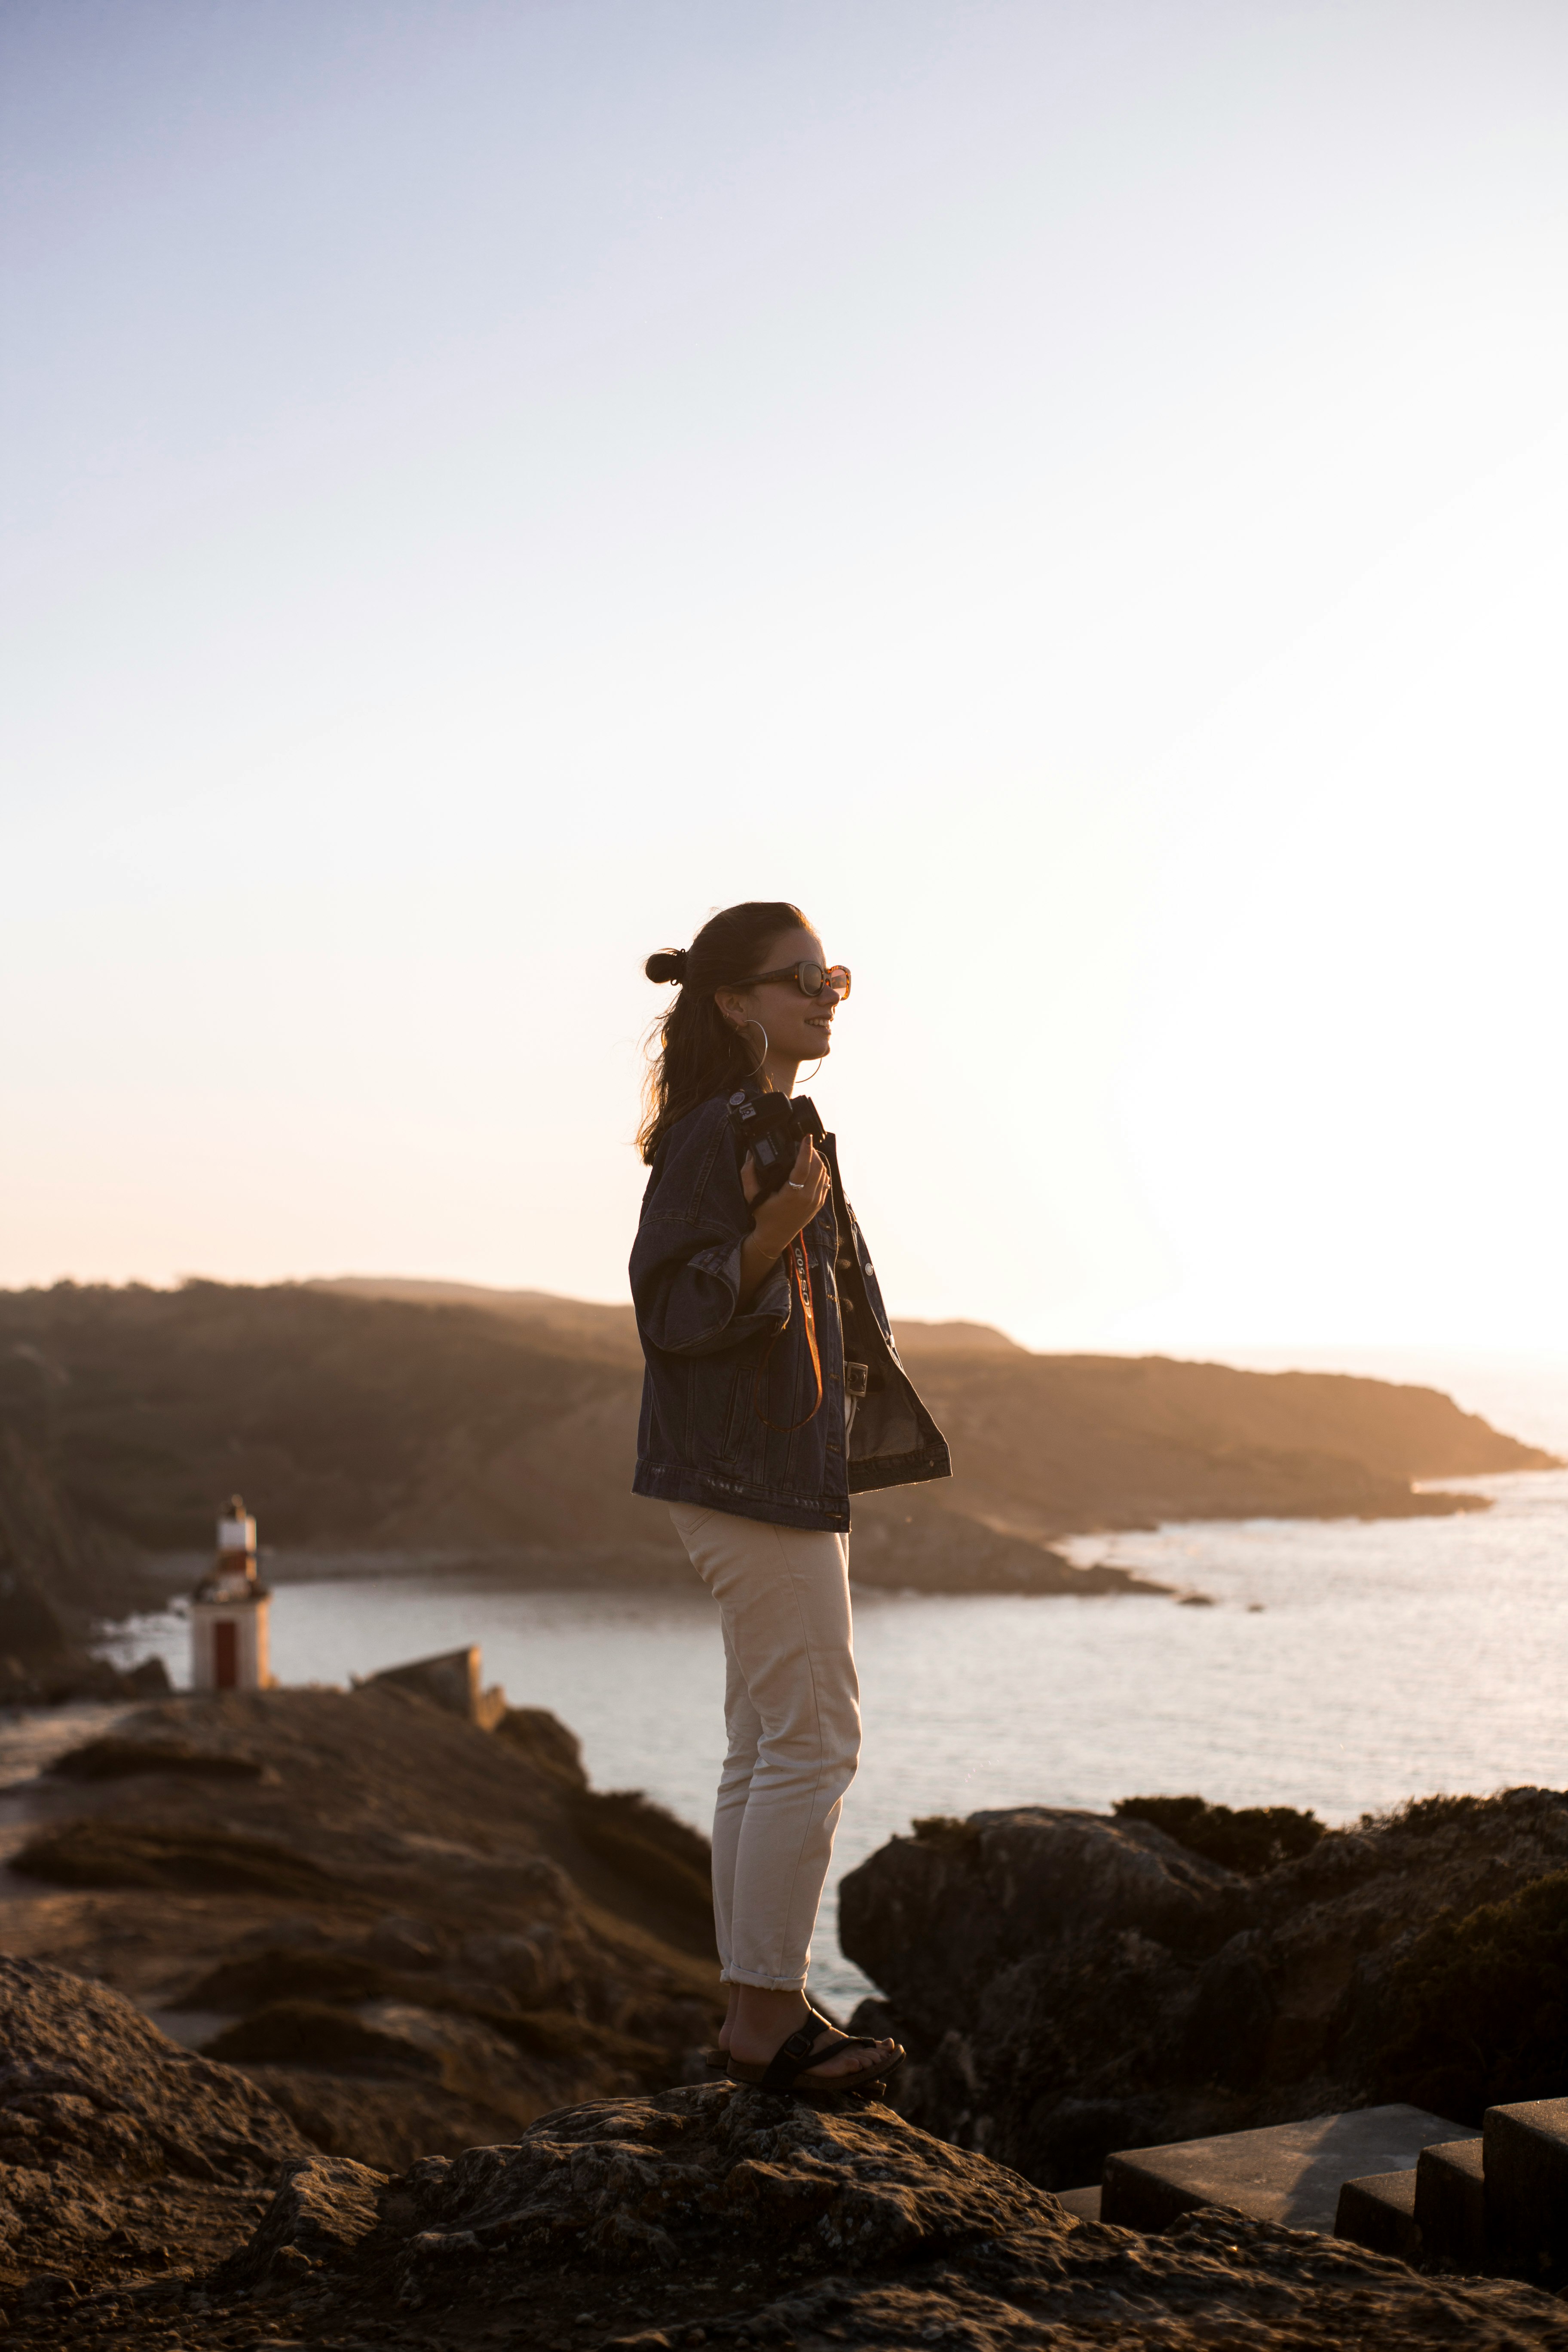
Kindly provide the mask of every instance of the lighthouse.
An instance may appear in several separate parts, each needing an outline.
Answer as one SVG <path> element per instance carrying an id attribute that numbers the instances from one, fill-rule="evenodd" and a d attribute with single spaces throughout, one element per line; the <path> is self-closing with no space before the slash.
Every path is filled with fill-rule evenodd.
<path id="1" fill-rule="evenodd" d="M 268 1625 L 270 1594 L 256 1579 L 256 1520 L 246 1513 L 243 1498 L 236 1495 L 217 1524 L 217 1555 L 213 1568 L 195 1589 L 191 1600 L 192 1685 L 194 1690 L 255 1689 L 270 1685 Z"/>

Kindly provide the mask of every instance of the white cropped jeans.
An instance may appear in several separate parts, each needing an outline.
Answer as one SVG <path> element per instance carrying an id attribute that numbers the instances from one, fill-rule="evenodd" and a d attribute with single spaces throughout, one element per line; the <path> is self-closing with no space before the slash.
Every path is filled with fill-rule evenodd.
<path id="1" fill-rule="evenodd" d="M 860 1726 L 847 1576 L 848 1538 L 829 1532 L 804 1531 L 685 1505 L 672 1505 L 669 1514 L 694 1565 L 719 1603 L 725 1647 L 728 1750 L 719 1786 L 711 1842 L 716 1936 L 723 1981 L 779 1991 L 805 1988 L 814 1929 L 843 1800 L 858 1764 Z"/>

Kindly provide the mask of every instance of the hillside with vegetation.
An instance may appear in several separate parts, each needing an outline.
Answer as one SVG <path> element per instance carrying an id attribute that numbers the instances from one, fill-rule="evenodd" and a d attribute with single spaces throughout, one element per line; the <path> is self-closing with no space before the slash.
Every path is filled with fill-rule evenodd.
<path id="1" fill-rule="evenodd" d="M 481 1558 L 538 1578 L 685 1572 L 664 1511 L 629 1494 L 641 1367 L 629 1310 L 542 1296 L 387 1282 L 244 1286 L 194 1280 L 174 1290 L 75 1286 L 0 1294 L 0 1568 L 32 1575 L 69 1605 L 100 1609 L 126 1591 L 130 1561 L 205 1550 L 217 1502 L 242 1490 L 279 1552 L 420 1552 L 437 1562 Z M 978 1591 L 1110 1590 L 1128 1581 L 1115 1571 L 1075 1572 L 1047 1550 L 1052 1537 L 1186 1518 L 1398 1516 L 1483 1507 L 1476 1496 L 1420 1490 L 1415 1483 L 1552 1466 L 1552 1457 L 1495 1431 L 1433 1390 L 1321 1373 L 1265 1374 L 1164 1359 L 1033 1355 L 981 1326 L 900 1326 L 902 1351 L 953 1447 L 955 1479 L 857 1502 L 857 1574 L 870 1581 Z"/>

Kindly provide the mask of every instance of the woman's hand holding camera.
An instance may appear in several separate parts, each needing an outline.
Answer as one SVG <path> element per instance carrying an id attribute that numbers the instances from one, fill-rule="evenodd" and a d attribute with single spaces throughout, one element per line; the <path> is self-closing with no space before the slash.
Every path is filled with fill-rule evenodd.
<path id="1" fill-rule="evenodd" d="M 775 1244 L 775 1255 L 782 1254 L 791 1241 L 820 1210 L 829 1195 L 830 1175 L 810 1136 L 803 1139 L 785 1187 L 774 1192 L 755 1210 L 755 1229 Z M 756 1203 L 761 1188 L 752 1157 L 748 1154 L 742 1171 L 742 1184 L 748 1204 Z"/>
<path id="2" fill-rule="evenodd" d="M 755 1203 L 754 1229 L 742 1248 L 741 1306 L 748 1305 L 766 1274 L 823 1206 L 829 1196 L 831 1181 L 826 1165 L 808 1136 L 802 1140 L 786 1185 L 759 1202 L 761 1186 L 749 1153 L 742 1168 L 742 1185 L 748 1204 Z"/>

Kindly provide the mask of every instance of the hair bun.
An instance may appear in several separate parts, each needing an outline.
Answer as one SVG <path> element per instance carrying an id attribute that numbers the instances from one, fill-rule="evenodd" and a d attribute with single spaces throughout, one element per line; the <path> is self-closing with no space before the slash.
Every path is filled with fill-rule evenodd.
<path id="1" fill-rule="evenodd" d="M 656 952 L 647 959 L 645 967 L 646 977 L 657 983 L 684 982 L 688 962 L 688 951 L 684 950 Z"/>

